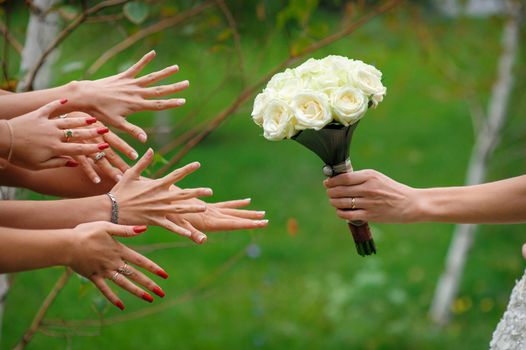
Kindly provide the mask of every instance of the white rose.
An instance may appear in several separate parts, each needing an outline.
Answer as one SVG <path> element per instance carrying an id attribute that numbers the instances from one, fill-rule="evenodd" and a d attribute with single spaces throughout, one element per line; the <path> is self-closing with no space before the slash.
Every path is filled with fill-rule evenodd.
<path id="1" fill-rule="evenodd" d="M 251 114 L 253 120 L 258 126 L 262 126 L 263 120 L 263 113 L 267 103 L 273 98 L 272 93 L 267 91 L 263 91 L 263 92 L 258 94 L 255 99 L 254 104 L 253 110 Z"/>
<path id="2" fill-rule="evenodd" d="M 268 103 L 263 113 L 263 121 L 262 125 L 264 130 L 264 137 L 270 140 L 277 141 L 286 138 L 290 138 L 296 134 L 296 131 L 294 127 L 295 121 L 292 111 L 286 102 L 276 99 L 271 99 Z"/>
<path id="3" fill-rule="evenodd" d="M 356 65 L 354 69 L 350 73 L 350 81 L 353 86 L 361 90 L 369 97 L 374 97 L 375 101 L 380 101 L 386 93 L 386 89 L 381 82 L 380 77 L 367 67 L 364 67 L 364 65 Z"/>
<path id="4" fill-rule="evenodd" d="M 294 69 L 295 75 L 302 79 L 307 79 L 307 80 L 314 75 L 318 74 L 323 68 L 323 67 L 320 61 L 312 58 L 310 58 L 299 66 Z"/>
<path id="5" fill-rule="evenodd" d="M 291 101 L 291 106 L 296 119 L 296 130 L 311 129 L 320 130 L 330 122 L 332 121 L 332 116 L 330 110 L 329 100 L 326 94 L 314 91 L 303 91 L 294 96 Z"/>
<path id="6" fill-rule="evenodd" d="M 354 66 L 359 66 L 361 70 L 362 69 L 365 70 L 376 76 L 380 79 L 382 78 L 382 74 L 380 70 L 373 66 L 365 63 L 364 62 L 359 60 L 356 60 L 352 62 Z"/>
<path id="7" fill-rule="evenodd" d="M 331 105 L 334 116 L 337 121 L 346 126 L 353 124 L 359 120 L 366 113 L 368 106 L 368 99 L 361 90 L 351 87 L 345 87 L 334 91 L 331 96 Z"/>

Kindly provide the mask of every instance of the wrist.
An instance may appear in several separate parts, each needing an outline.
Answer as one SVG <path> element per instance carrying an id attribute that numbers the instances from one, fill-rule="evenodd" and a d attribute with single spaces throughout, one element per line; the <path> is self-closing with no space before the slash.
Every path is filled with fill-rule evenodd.
<path id="1" fill-rule="evenodd" d="M 54 232 L 56 236 L 56 255 L 57 260 L 55 265 L 66 266 L 71 267 L 74 257 L 77 255 L 76 250 L 77 233 L 75 229 L 63 229 L 61 230 L 55 230 Z"/>
<path id="2" fill-rule="evenodd" d="M 439 222 L 444 221 L 445 213 L 445 209 L 447 208 L 448 204 L 441 194 L 440 189 L 436 188 L 430 188 L 426 189 L 419 189 L 415 190 L 417 198 L 416 203 L 417 208 L 416 209 L 418 221 L 423 222 Z"/>
<path id="3" fill-rule="evenodd" d="M 9 129 L 7 123 L 9 122 L 6 120 L 1 120 L 0 123 L 0 158 L 2 158 L 7 159 L 9 154 L 11 142 L 11 137 Z"/>
<path id="4" fill-rule="evenodd" d="M 65 89 L 64 94 L 68 99 L 68 103 L 64 106 L 67 108 L 67 112 L 80 111 L 88 113 L 91 109 L 89 102 L 92 98 L 88 95 L 90 90 L 88 85 L 89 81 L 72 81 L 62 86 Z"/>

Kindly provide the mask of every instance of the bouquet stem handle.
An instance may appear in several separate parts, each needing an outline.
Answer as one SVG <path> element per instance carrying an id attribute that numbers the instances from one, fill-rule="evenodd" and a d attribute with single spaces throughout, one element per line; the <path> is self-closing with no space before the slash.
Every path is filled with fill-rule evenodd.
<path id="1" fill-rule="evenodd" d="M 358 255 L 364 256 L 376 254 L 376 246 L 371 233 L 368 223 L 363 221 L 348 221 L 348 226 L 353 237 Z M 348 158 L 345 162 L 332 166 L 326 165 L 323 170 L 325 175 L 332 177 L 344 173 L 353 171 L 350 159 Z"/>

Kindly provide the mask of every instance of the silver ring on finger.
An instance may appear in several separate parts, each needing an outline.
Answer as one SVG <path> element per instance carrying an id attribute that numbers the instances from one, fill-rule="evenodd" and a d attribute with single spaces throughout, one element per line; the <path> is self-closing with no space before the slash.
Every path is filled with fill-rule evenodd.
<path id="1" fill-rule="evenodd" d="M 355 197 L 351 197 L 351 210 L 357 209 L 356 208 L 356 199 Z"/>
<path id="2" fill-rule="evenodd" d="M 117 272 L 122 274 L 123 275 L 128 277 L 134 274 L 132 270 L 128 268 L 128 265 L 126 261 L 123 266 L 118 268 L 117 271 Z"/>
<path id="3" fill-rule="evenodd" d="M 67 118 L 68 114 L 66 113 L 58 116 L 59 119 L 63 119 Z"/>
<path id="4" fill-rule="evenodd" d="M 120 274 L 120 272 L 116 271 L 118 272 L 115 272 L 111 278 L 111 281 L 114 282 L 117 280 Z"/>
<path id="5" fill-rule="evenodd" d="M 96 153 L 94 160 L 96 162 L 100 160 L 106 156 L 106 153 L 103 151 Z"/>

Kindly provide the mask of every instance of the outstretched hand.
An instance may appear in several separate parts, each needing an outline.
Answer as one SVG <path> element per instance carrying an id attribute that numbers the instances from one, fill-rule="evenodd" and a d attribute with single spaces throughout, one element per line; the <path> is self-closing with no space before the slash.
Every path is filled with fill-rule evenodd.
<path id="1" fill-rule="evenodd" d="M 148 302 L 153 302 L 153 297 L 131 281 L 148 289 L 162 298 L 165 294 L 157 284 L 131 264 L 141 267 L 150 272 L 166 279 L 168 275 L 162 268 L 149 259 L 115 240 L 112 236 L 129 237 L 137 236 L 146 231 L 147 226 L 129 226 L 117 225 L 106 222 L 94 222 L 79 225 L 73 229 L 74 239 L 74 245 L 69 253 L 70 257 L 67 265 L 79 274 L 90 280 L 112 304 L 124 311 L 125 306 L 119 298 L 110 288 L 105 280 L 110 280 L 121 288 Z"/>
<path id="2" fill-rule="evenodd" d="M 148 110 L 156 111 L 174 108 L 181 106 L 185 103 L 185 99 L 181 98 L 159 99 L 159 98 L 182 91 L 189 86 L 188 80 L 172 84 L 150 87 L 151 85 L 171 76 L 179 71 L 179 67 L 174 65 L 141 77 L 137 77 L 147 64 L 154 59 L 156 55 L 155 51 L 151 51 L 143 57 L 129 69 L 119 74 L 98 80 L 77 82 L 77 89 L 83 104 L 78 109 L 90 114 L 107 125 L 114 127 L 129 133 L 142 142 L 146 142 L 147 134 L 143 129 L 127 121 L 126 117 L 133 113 Z"/>

